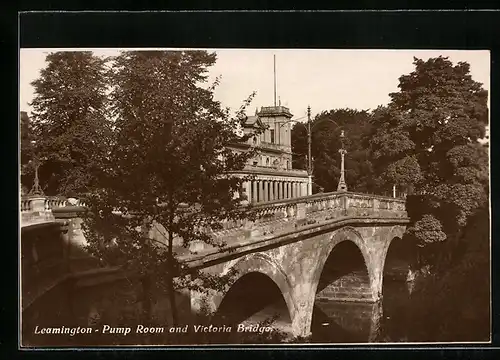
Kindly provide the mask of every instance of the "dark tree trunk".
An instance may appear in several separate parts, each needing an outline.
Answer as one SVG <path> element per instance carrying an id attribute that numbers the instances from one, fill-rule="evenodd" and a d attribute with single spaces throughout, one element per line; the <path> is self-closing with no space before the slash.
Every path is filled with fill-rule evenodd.
<path id="1" fill-rule="evenodd" d="M 168 193 L 169 212 L 168 223 L 168 263 L 167 261 L 168 270 L 167 283 L 168 295 L 173 326 L 178 326 L 178 316 L 175 295 L 174 283 L 175 269 L 175 261 L 173 253 L 173 242 L 174 234 L 172 230 L 174 222 L 174 216 L 177 206 L 178 205 L 174 204 L 173 197 L 174 190 L 170 189 Z"/>
<path id="2" fill-rule="evenodd" d="M 143 295 L 143 309 L 145 318 L 146 321 L 150 321 L 152 316 L 151 309 L 152 311 L 151 299 L 152 295 L 151 286 L 151 275 L 147 274 L 141 278 L 141 282 Z"/>
<path id="3" fill-rule="evenodd" d="M 168 254 L 169 258 L 168 265 L 169 266 L 168 273 L 168 293 L 172 319 L 173 326 L 178 326 L 178 316 L 176 304 L 174 284 L 173 285 L 174 271 L 174 263 L 172 247 L 172 237 L 170 233 L 169 235 Z"/>

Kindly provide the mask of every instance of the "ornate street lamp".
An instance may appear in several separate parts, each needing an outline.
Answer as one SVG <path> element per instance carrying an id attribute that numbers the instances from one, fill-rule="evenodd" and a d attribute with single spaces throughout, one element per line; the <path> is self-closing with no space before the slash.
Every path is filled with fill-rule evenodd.
<path id="1" fill-rule="evenodd" d="M 33 185 L 31 189 L 28 194 L 30 196 L 45 196 L 45 195 L 39 183 L 38 170 L 41 164 L 43 159 L 42 159 L 35 155 L 32 161 L 35 171 L 35 175 Z M 35 141 L 32 141 L 33 146 L 35 143 Z"/>
<path id="2" fill-rule="evenodd" d="M 344 134 L 344 130 L 341 130 L 341 136 L 340 134 L 341 142 L 341 147 L 339 150 L 339 152 L 341 156 L 341 172 L 339 181 L 337 189 L 337 191 L 347 191 L 347 186 L 345 180 L 345 172 L 344 159 L 345 155 L 347 152 L 344 148 L 344 139 L 345 135 Z"/>
<path id="3" fill-rule="evenodd" d="M 31 196 L 36 195 L 43 196 L 45 195 L 40 185 L 39 186 L 38 170 L 41 164 L 40 160 L 36 159 L 37 160 L 33 160 L 34 167 L 35 169 L 35 173 L 34 182 L 32 187 L 28 194 L 29 195 Z"/>
<path id="4" fill-rule="evenodd" d="M 308 139 L 308 151 L 307 162 L 308 184 L 308 195 L 312 195 L 312 186 L 313 182 L 312 178 L 313 172 L 312 143 L 312 131 L 315 126 L 319 124 L 318 122 L 311 126 L 311 109 L 308 105 L 307 112 L 307 124 L 306 128 Z M 344 130 L 341 129 L 341 148 L 339 151 L 341 155 L 341 177 L 338 186 L 337 191 L 347 191 L 347 186 L 345 182 L 344 167 L 344 157 L 347 152 L 344 148 Z M 293 119 L 287 121 L 280 125 L 280 127 L 290 122 L 296 122 L 305 126 L 305 124 L 299 121 L 297 121 L 303 118 Z M 324 121 L 328 121 L 340 128 L 340 127 L 334 120 L 326 118 L 319 122 L 323 122 Z"/>
<path id="5" fill-rule="evenodd" d="M 310 106 L 308 106 L 307 110 L 308 124 L 307 122 L 308 143 L 308 170 L 307 168 L 308 176 L 308 187 L 307 191 L 308 195 L 312 195 L 312 153 L 311 149 L 312 141 L 311 120 L 310 113 L 311 115 L 311 110 Z"/>

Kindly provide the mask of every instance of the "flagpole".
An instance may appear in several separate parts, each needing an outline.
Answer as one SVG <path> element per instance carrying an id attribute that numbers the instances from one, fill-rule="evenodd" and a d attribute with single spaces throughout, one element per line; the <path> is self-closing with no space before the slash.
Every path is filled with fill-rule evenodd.
<path id="1" fill-rule="evenodd" d="M 276 97 L 277 93 L 276 86 L 276 57 L 274 54 L 274 105 L 276 108 Z"/>

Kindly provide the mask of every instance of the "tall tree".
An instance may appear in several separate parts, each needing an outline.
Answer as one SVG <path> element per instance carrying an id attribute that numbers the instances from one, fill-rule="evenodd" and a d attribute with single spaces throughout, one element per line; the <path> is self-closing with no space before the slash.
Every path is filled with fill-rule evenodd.
<path id="1" fill-rule="evenodd" d="M 337 109 L 322 112 L 313 119 L 311 124 L 312 140 L 311 152 L 314 159 L 313 171 L 316 188 L 320 187 L 326 191 L 336 191 L 340 174 L 340 156 L 338 151 L 341 147 L 340 132 L 343 128 L 346 135 L 344 145 L 348 152 L 346 156 L 345 175 L 349 190 L 353 191 L 368 192 L 375 191 L 371 178 L 371 164 L 368 156 L 368 152 L 363 146 L 362 140 L 369 131 L 371 125 L 369 121 L 370 116 L 368 112 L 349 109 Z M 306 126 L 300 125 L 293 126 L 292 132 L 292 149 L 295 154 L 293 166 L 297 168 L 306 168 L 307 148 L 307 133 Z"/>
<path id="2" fill-rule="evenodd" d="M 32 169 L 30 169 L 30 162 L 33 158 L 32 147 L 32 138 L 30 120 L 28 116 L 27 112 L 22 111 L 20 115 L 20 153 L 21 181 L 21 191 L 22 195 L 26 194 L 29 190 L 32 184 Z"/>
<path id="3" fill-rule="evenodd" d="M 444 56 L 427 60 L 414 59 L 415 71 L 399 78 L 399 92 L 392 93 L 390 105 L 375 110 L 373 118 L 373 131 L 369 140 L 377 173 L 386 184 L 396 184 L 409 189 L 420 196 L 408 204 L 413 223 L 407 231 L 421 246 L 442 241 L 448 238 L 457 239 L 467 220 L 487 199 L 488 175 L 488 152 L 477 141 L 485 135 L 485 126 L 488 122 L 487 93 L 480 84 L 471 78 L 469 64 L 461 62 L 455 65 Z"/>
<path id="4" fill-rule="evenodd" d="M 92 177 L 98 158 L 106 154 L 111 123 L 106 115 L 107 90 L 106 67 L 106 60 L 95 56 L 90 52 L 78 52 L 57 52 L 48 54 L 46 58 L 46 67 L 41 70 L 40 77 L 33 82 L 35 96 L 31 105 L 33 109 L 31 121 L 31 128 L 35 143 L 33 155 L 43 160 L 40 170 L 40 181 L 46 193 L 50 195 L 87 192 L 92 184 Z"/>
<path id="5" fill-rule="evenodd" d="M 241 170 L 248 159 L 254 155 L 253 151 L 237 153 L 227 148 L 231 143 L 247 140 L 249 135 L 240 135 L 241 116 L 230 117 L 228 109 L 223 109 L 213 97 L 214 85 L 206 87 L 207 70 L 216 60 L 216 54 L 204 51 L 127 51 L 114 58 L 109 78 L 113 86 L 110 96 L 114 126 L 112 146 L 108 157 L 102 159 L 99 173 L 94 173 L 99 186 L 90 198 L 91 210 L 84 226 L 90 244 L 89 248 L 95 255 L 109 263 L 122 265 L 140 275 L 144 294 L 145 316 L 151 317 L 151 299 L 154 288 L 165 289 L 168 294 L 173 323 L 177 325 L 178 319 L 175 294 L 178 287 L 187 285 L 191 279 L 201 280 L 202 285 L 218 286 L 215 279 L 193 272 L 184 278 L 177 259 L 194 240 L 217 246 L 225 246 L 212 238 L 209 231 L 219 229 L 224 221 L 243 218 L 247 216 L 241 207 L 241 199 L 233 196 L 241 187 L 244 179 L 228 175 L 232 171 Z M 151 231 L 157 226 L 163 227 L 164 238 L 150 237 Z"/>

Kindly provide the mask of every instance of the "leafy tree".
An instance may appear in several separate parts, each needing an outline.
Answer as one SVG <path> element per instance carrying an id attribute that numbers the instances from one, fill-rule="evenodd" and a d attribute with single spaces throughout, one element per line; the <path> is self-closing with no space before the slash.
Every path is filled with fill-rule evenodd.
<path id="1" fill-rule="evenodd" d="M 409 203 L 408 207 L 413 223 L 407 232 L 420 246 L 441 241 L 447 238 L 460 239 L 459 235 L 467 220 L 487 199 L 488 167 L 487 151 L 477 141 L 484 136 L 488 119 L 487 94 L 480 83 L 474 81 L 469 74 L 470 66 L 463 61 L 454 66 L 445 56 L 426 60 L 414 59 L 415 70 L 411 73 L 400 77 L 399 92 L 390 94 L 391 100 L 388 106 L 379 108 L 374 111 L 372 120 L 373 130 L 369 137 L 369 141 L 376 173 L 381 183 L 394 184 L 404 187 L 420 199 Z M 413 208 L 409 205 L 419 205 Z"/>
<path id="2" fill-rule="evenodd" d="M 349 190 L 363 192 L 374 192 L 374 185 L 371 179 L 371 165 L 368 152 L 363 146 L 362 139 L 370 131 L 369 112 L 349 109 L 337 109 L 322 112 L 313 119 L 311 125 L 312 141 L 311 152 L 314 159 L 313 168 L 314 180 L 316 189 L 320 187 L 327 191 L 336 191 L 340 175 L 340 156 L 338 151 L 341 147 L 340 136 L 341 128 L 345 131 L 345 147 L 348 152 L 345 159 L 345 175 Z M 293 162 L 293 167 L 307 169 L 306 161 L 308 152 L 307 143 L 307 124 L 298 124 L 292 128 L 292 149 L 295 155 Z"/>
<path id="3" fill-rule="evenodd" d="M 30 162 L 33 158 L 32 147 L 32 138 L 30 120 L 26 112 L 21 112 L 20 117 L 20 158 L 21 174 L 21 178 L 22 194 L 27 193 L 31 187 L 32 177 L 31 175 L 32 171 L 30 168 Z"/>
<path id="4" fill-rule="evenodd" d="M 491 314 L 490 291 L 490 270 L 489 251 L 490 245 L 489 222 L 489 210 L 487 202 L 470 218 L 462 234 L 463 254 L 459 257 L 455 256 L 453 261 L 446 272 L 436 273 L 430 277 L 417 283 L 416 289 L 412 295 L 408 304 L 410 311 L 410 321 L 407 327 L 413 340 L 446 341 L 488 341 L 490 337 L 490 318 Z"/>
<path id="5" fill-rule="evenodd" d="M 45 68 L 41 70 L 40 77 L 32 82 L 36 96 L 31 104 L 33 108 L 31 124 L 32 135 L 36 143 L 32 154 L 44 160 L 40 168 L 40 181 L 49 195 L 87 192 L 92 182 L 92 177 L 98 158 L 105 155 L 109 137 L 110 123 L 106 113 L 107 87 L 105 60 L 95 56 L 90 52 L 55 52 L 47 55 Z"/>
<path id="6" fill-rule="evenodd" d="M 110 96 L 114 130 L 109 155 L 101 160 L 98 172 L 94 173 L 97 184 L 89 199 L 91 208 L 84 225 L 91 252 L 109 264 L 123 265 L 140 276 L 144 294 L 145 316 L 151 316 L 151 297 L 156 288 L 168 292 L 173 324 L 177 324 L 176 289 L 188 286 L 200 289 L 221 287 L 231 274 L 221 278 L 204 275 L 198 272 L 185 273 L 179 264 L 178 257 L 189 252 L 185 249 L 193 242 L 201 242 L 214 246 L 226 246 L 211 237 L 209 230 L 220 229 L 224 221 L 246 218 L 248 214 L 241 206 L 241 199 L 234 196 L 246 179 L 228 175 L 232 171 L 241 170 L 249 158 L 255 155 L 253 151 L 236 153 L 228 148 L 229 144 L 247 140 L 250 135 L 240 135 L 241 116 L 230 117 L 228 109 L 224 109 L 212 98 L 215 85 L 205 88 L 207 70 L 216 60 L 216 54 L 204 51 L 126 51 L 113 58 L 109 78 L 112 85 Z M 249 97 L 237 115 L 242 115 L 245 107 L 251 101 Z"/>

